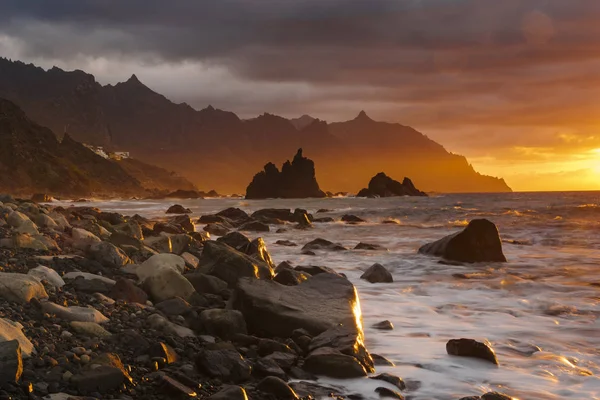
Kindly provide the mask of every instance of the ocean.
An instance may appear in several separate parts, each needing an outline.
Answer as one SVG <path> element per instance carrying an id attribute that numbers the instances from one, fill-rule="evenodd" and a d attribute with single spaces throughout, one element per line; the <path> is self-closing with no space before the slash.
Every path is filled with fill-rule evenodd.
<path id="1" fill-rule="evenodd" d="M 262 235 L 275 262 L 289 261 L 295 265 L 324 265 L 346 274 L 357 288 L 360 297 L 367 348 L 393 361 L 396 367 L 377 367 L 377 372 L 388 372 L 402 377 L 411 388 L 403 394 L 412 400 L 453 399 L 496 391 L 524 400 L 600 399 L 600 193 L 596 192 L 549 193 L 460 194 L 378 199 L 341 198 L 249 201 L 240 199 L 108 201 L 85 203 L 105 210 L 154 217 L 163 216 L 168 206 L 177 203 L 192 209 L 194 218 L 230 207 L 238 207 L 248 212 L 264 208 L 303 208 L 314 214 L 319 209 L 332 210 L 314 215 L 339 219 L 344 214 L 355 214 L 368 222 L 351 226 L 341 222 L 316 224 L 313 229 L 304 231 L 292 229 L 275 234 L 276 227 Z M 438 263 L 438 259 L 416 253 L 420 246 L 462 229 L 471 219 L 486 218 L 498 225 L 508 263 L 486 263 L 452 266 Z M 446 354 L 445 344 L 449 339 L 463 337 L 489 342 L 496 351 L 500 366 L 473 359 L 453 357 Z M 301 246 L 318 237 L 337 242 L 351 249 L 360 242 L 383 245 L 388 251 L 351 250 L 338 252 L 317 252 L 316 256 L 301 255 Z M 378 399 L 374 389 L 386 383 L 367 379 L 347 380 L 322 379 L 323 383 L 344 387 L 346 392 L 359 393 L 366 399 Z M 358 278 L 373 263 L 380 263 L 392 272 L 394 283 L 372 284 Z M 395 328 L 391 331 L 380 331 L 370 327 L 381 320 L 390 320 Z M 275 245 L 276 240 L 288 240 L 298 243 L 297 248 Z M 387 219 L 394 219 L 397 224 L 382 224 Z M 252 239 L 260 234 L 248 233 Z"/>

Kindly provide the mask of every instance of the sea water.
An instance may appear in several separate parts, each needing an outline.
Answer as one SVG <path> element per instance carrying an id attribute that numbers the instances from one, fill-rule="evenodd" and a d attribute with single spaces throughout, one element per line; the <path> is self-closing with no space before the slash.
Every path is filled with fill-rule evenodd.
<path id="1" fill-rule="evenodd" d="M 395 363 L 395 367 L 377 367 L 377 372 L 388 372 L 402 377 L 412 389 L 403 393 L 413 399 L 452 399 L 494 391 L 502 392 L 523 400 L 600 399 L 600 202 L 600 192 L 530 193 L 437 195 L 426 198 L 410 197 L 378 199 L 343 198 L 251 201 L 240 199 L 109 201 L 84 204 L 130 215 L 137 213 L 149 217 L 164 217 L 167 206 L 177 203 L 192 209 L 194 218 L 230 207 L 238 207 L 248 212 L 264 208 L 303 208 L 314 214 L 319 209 L 332 210 L 314 215 L 318 217 L 332 216 L 338 221 L 343 214 L 355 214 L 368 222 L 355 225 L 340 222 L 315 224 L 313 229 L 275 233 L 275 226 L 267 233 L 261 233 L 275 262 L 289 261 L 295 265 L 324 265 L 346 274 L 359 291 L 367 347 L 370 351 L 384 356 Z M 440 264 L 438 259 L 417 254 L 419 246 L 462 229 L 471 219 L 486 218 L 498 225 L 508 263 L 483 263 L 454 266 Z M 445 343 L 450 339 L 464 337 L 489 342 L 496 352 L 500 365 L 496 366 L 482 361 L 446 355 Z M 382 245 L 387 251 L 352 250 L 337 252 L 318 251 L 316 256 L 302 255 L 301 246 L 318 237 L 337 242 L 351 249 L 360 242 Z M 374 389 L 387 383 L 364 378 L 352 380 L 321 379 L 322 383 L 343 387 L 347 392 L 360 393 L 367 399 L 378 399 Z M 392 274 L 395 282 L 372 284 L 358 278 L 373 263 L 383 264 Z M 395 328 L 391 331 L 379 331 L 370 327 L 381 320 L 390 320 Z M 288 240 L 298 243 L 297 248 L 275 245 L 276 240 Z M 382 224 L 392 218 L 395 224 Z"/>

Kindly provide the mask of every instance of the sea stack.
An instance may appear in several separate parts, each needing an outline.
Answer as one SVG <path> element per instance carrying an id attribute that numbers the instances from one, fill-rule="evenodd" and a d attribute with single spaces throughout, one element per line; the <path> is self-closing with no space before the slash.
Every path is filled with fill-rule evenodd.
<path id="1" fill-rule="evenodd" d="M 417 189 L 409 178 L 405 177 L 402 183 L 391 178 L 381 171 L 371 179 L 367 188 L 362 189 L 357 195 L 357 197 L 383 197 L 406 196 L 427 196 L 427 194 Z"/>
<path id="2" fill-rule="evenodd" d="M 313 161 L 303 156 L 302 149 L 300 148 L 291 162 L 288 160 L 283 165 L 281 171 L 271 162 L 265 165 L 264 170 L 255 175 L 252 181 L 247 187 L 246 194 L 246 199 L 287 198 L 322 198 L 327 196 L 319 187 L 315 174 L 315 167 Z"/>

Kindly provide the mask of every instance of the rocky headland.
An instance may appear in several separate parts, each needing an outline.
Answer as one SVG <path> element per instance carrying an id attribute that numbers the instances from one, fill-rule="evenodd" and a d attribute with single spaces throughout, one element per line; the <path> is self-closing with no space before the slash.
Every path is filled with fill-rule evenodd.
<path id="1" fill-rule="evenodd" d="M 235 207 L 193 221 L 188 210 L 176 206 L 162 219 L 150 220 L 139 215 L 127 216 L 90 207 L 52 207 L 0 195 L 0 399 L 168 399 L 179 398 L 261 400 L 332 397 L 358 399 L 357 395 L 314 382 L 317 376 L 340 378 L 370 377 L 383 383 L 374 391 L 383 397 L 400 399 L 416 387 L 389 373 L 374 375 L 377 365 L 391 365 L 382 355 L 370 354 L 365 344 L 358 294 L 353 284 L 344 275 L 324 266 L 293 266 L 286 262 L 276 264 L 261 237 L 250 238 L 243 233 L 283 225 L 293 229 L 309 229 L 313 223 L 330 223 L 334 219 L 318 219 L 304 210 L 266 209 L 249 214 Z M 476 357 L 498 365 L 493 349 L 484 343 L 465 338 L 448 341 L 447 352 L 453 356 Z M 376 263 L 362 277 L 377 286 L 394 279 L 384 267 Z M 338 244 L 318 238 L 304 245 L 300 252 L 348 250 Z M 196 223 L 225 227 L 216 241 L 210 239 L 210 228 L 198 233 Z M 478 399 L 511 399 L 498 393 L 489 393 Z M 376 246 L 360 242 L 355 249 L 384 250 Z M 377 329 L 394 329 L 390 321 L 382 321 Z M 481 244 L 471 241 L 465 244 L 476 248 Z"/>

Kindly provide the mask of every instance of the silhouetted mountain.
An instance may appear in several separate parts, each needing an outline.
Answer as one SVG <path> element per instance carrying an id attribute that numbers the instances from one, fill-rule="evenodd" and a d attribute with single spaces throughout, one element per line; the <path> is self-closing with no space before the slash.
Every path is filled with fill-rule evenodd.
<path id="1" fill-rule="evenodd" d="M 179 190 L 194 191 L 198 190 L 196 186 L 178 174 L 174 172 L 130 158 L 114 161 L 130 175 L 139 181 L 142 186 L 146 189 L 151 190 L 171 192 Z"/>
<path id="2" fill-rule="evenodd" d="M 313 161 L 303 156 L 303 152 L 300 148 L 291 162 L 288 160 L 282 166 L 281 172 L 271 161 L 265 165 L 264 170 L 256 174 L 247 188 L 245 198 L 250 199 L 283 198 L 321 198 L 326 196 L 324 192 L 320 189 L 316 179 L 315 166 Z"/>
<path id="3" fill-rule="evenodd" d="M 293 121 L 267 113 L 250 120 L 242 120 L 233 113 L 209 107 L 198 111 L 186 104 L 176 104 L 146 86 L 134 75 L 124 83 L 102 86 L 92 76 L 81 71 L 66 72 L 54 67 L 47 71 L 32 65 L 0 59 L 0 96 L 10 99 L 23 108 L 34 121 L 51 128 L 59 137 L 65 132 L 77 140 L 88 144 L 101 145 L 110 150 L 129 151 L 134 158 L 178 172 L 200 187 L 213 187 L 221 192 L 239 192 L 252 177 L 252 171 L 258 170 L 267 160 L 282 161 L 282 157 L 301 147 L 311 154 L 318 167 L 321 185 L 331 191 L 358 191 L 363 183 L 382 169 L 393 176 L 410 176 L 418 187 L 427 191 L 510 191 L 504 180 L 478 174 L 463 157 L 449 153 L 443 147 L 412 128 L 401 125 L 374 121 L 362 111 L 354 120 L 330 124 L 304 116 Z"/>

